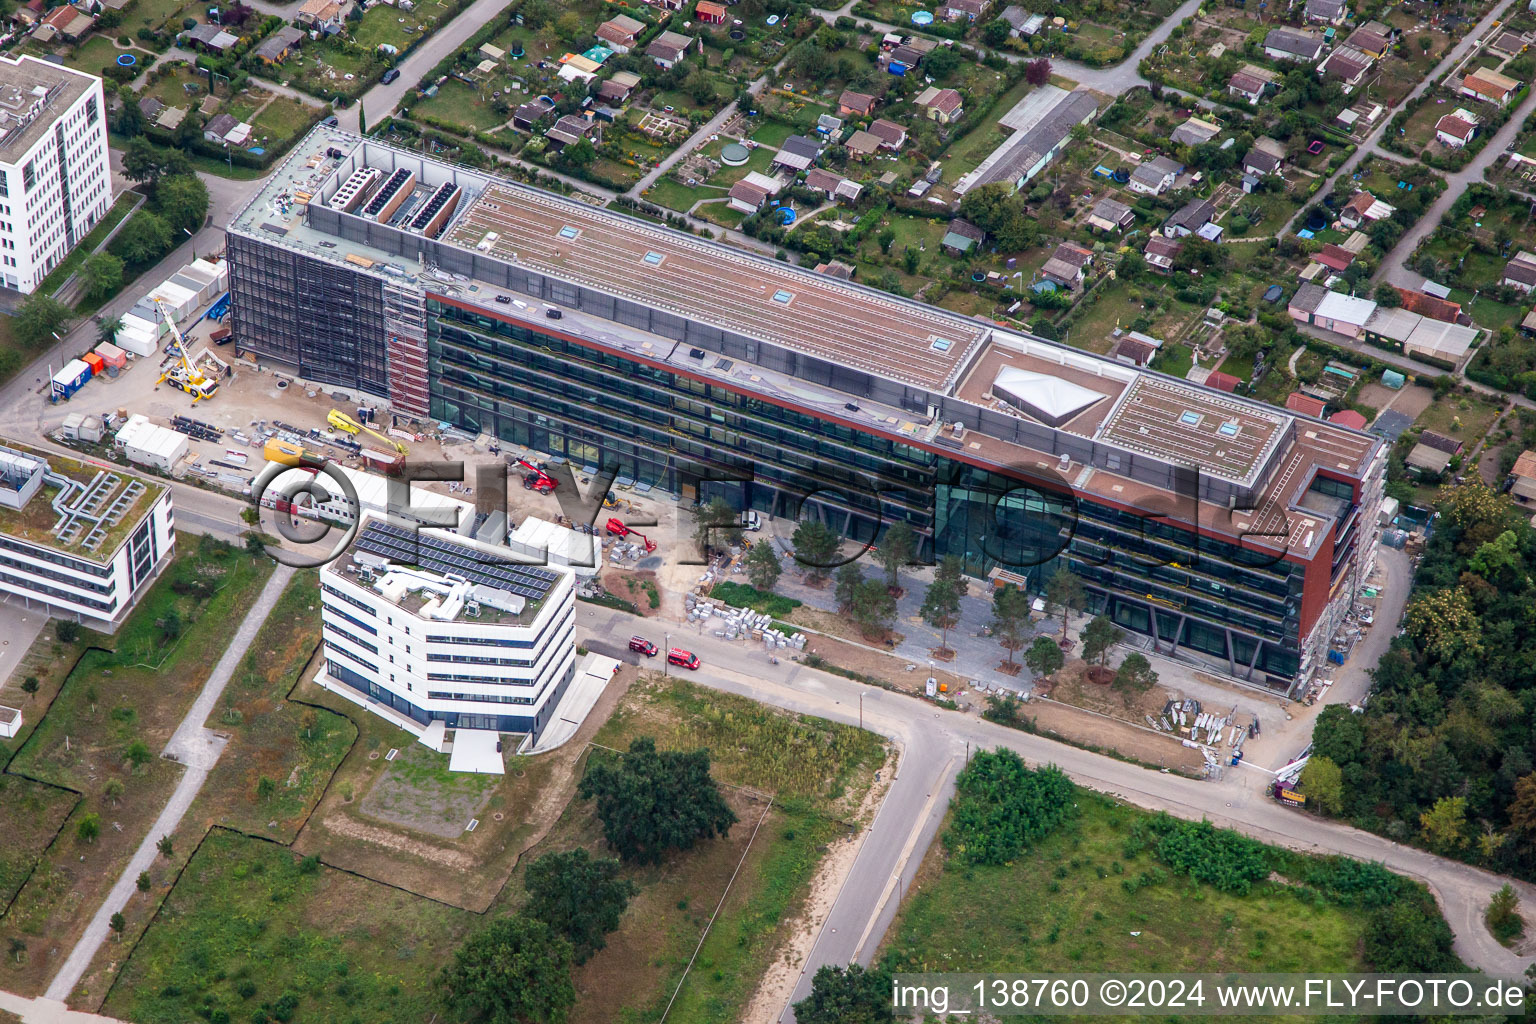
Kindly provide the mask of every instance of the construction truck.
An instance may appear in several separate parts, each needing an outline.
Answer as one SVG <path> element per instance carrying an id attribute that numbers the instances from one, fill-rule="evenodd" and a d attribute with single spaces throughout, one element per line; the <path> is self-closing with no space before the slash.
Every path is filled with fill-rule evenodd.
<path id="1" fill-rule="evenodd" d="M 632 537 L 637 538 L 642 542 L 647 553 L 655 552 L 657 546 L 655 542 L 645 535 L 628 526 L 621 520 L 615 517 L 607 520 L 606 530 L 609 535 L 625 539 Z"/>
<path id="2" fill-rule="evenodd" d="M 523 485 L 525 489 L 535 490 L 542 495 L 546 495 L 554 491 L 559 483 L 548 473 L 545 465 L 531 463 L 521 458 L 515 458 L 515 464 L 529 471 L 523 477 Z"/>
<path id="3" fill-rule="evenodd" d="M 168 325 L 174 341 L 176 359 L 157 381 L 157 385 L 164 382 L 192 396 L 194 405 L 199 401 L 213 397 L 219 386 L 217 381 L 204 375 L 188 354 L 188 344 L 179 331 L 171 314 L 162 301 L 155 299 L 155 303 Z"/>
<path id="4" fill-rule="evenodd" d="M 351 435 L 364 433 L 378 441 L 400 455 L 408 454 L 409 450 L 405 445 L 363 424 L 340 410 L 332 409 L 327 414 L 328 424 Z"/>

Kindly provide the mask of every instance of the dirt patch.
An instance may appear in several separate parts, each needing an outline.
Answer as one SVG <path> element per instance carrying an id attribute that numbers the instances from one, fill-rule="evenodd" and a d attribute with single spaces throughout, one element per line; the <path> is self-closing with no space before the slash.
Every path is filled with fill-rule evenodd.
<path id="1" fill-rule="evenodd" d="M 351 716 L 362 734 L 318 808 L 293 845 L 297 853 L 318 855 L 327 864 L 469 910 L 483 912 L 493 903 L 524 853 L 541 841 L 562 815 L 573 794 L 588 742 L 611 714 L 637 674 L 633 666 L 623 666 L 574 737 L 556 751 L 531 757 L 508 757 L 507 774 L 499 778 L 482 808 L 479 827 L 472 833 L 458 832 L 453 838 L 437 837 L 367 817 L 359 797 L 368 793 L 388 762 L 368 759 L 368 753 L 391 747 L 419 746 L 414 739 L 346 701 L 306 683 L 303 696 Z M 421 748 L 428 757 L 448 759 Z"/>
<path id="2" fill-rule="evenodd" d="M 881 640 L 871 640 L 863 636 L 850 622 L 846 616 L 803 605 L 792 611 L 786 620 L 792 624 L 804 626 L 834 637 L 865 645 L 893 647 L 905 639 L 903 634 L 892 632 Z"/>
<path id="3" fill-rule="evenodd" d="M 660 614 L 667 594 L 660 585 L 656 572 L 649 570 L 626 570 L 608 569 L 600 575 L 600 582 L 607 592 L 632 604 L 637 614 L 643 617 L 652 617 Z M 656 605 L 652 607 L 652 594 L 655 594 Z"/>
<path id="4" fill-rule="evenodd" d="M 928 677 L 927 666 L 906 661 L 897 655 L 880 652 L 829 637 L 809 635 L 806 650 L 831 664 L 866 677 L 877 679 L 906 692 L 919 693 L 923 691 Z M 933 674 L 940 684 L 947 686 L 947 695 L 954 696 L 969 688 L 971 680 L 944 669 L 935 668 Z"/>
<path id="5" fill-rule="evenodd" d="M 1184 747 L 1176 737 L 1133 726 L 1129 723 L 1088 713 L 1081 709 L 1047 700 L 1037 699 L 1030 702 L 1022 713 L 1033 719 L 1037 727 L 1072 743 L 1097 749 L 1113 751 L 1142 763 L 1166 768 L 1197 777 L 1203 773 L 1203 758 L 1197 750 Z"/>
<path id="6" fill-rule="evenodd" d="M 449 772 L 442 756 L 417 742 L 406 747 L 389 763 L 361 803 L 362 812 L 372 817 L 410 829 L 449 839 L 458 838 L 469 821 L 483 811 L 499 781 L 495 776 Z"/>
<path id="7" fill-rule="evenodd" d="M 791 932 L 762 978 L 742 1018 L 743 1024 L 773 1024 L 791 997 L 800 977 L 801 969 L 813 947 L 822 923 L 826 920 L 839 893 L 845 884 L 868 832 L 867 828 L 888 790 L 897 765 L 898 754 L 892 749 L 882 767 L 882 781 L 867 791 L 855 817 L 862 827 L 858 834 L 833 842 L 811 883 L 811 890 L 797 918 L 789 924 Z"/>

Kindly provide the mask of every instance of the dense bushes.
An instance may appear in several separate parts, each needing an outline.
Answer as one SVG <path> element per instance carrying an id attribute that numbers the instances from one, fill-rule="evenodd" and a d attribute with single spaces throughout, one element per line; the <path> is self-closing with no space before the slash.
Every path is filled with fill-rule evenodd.
<path id="1" fill-rule="evenodd" d="M 1253 883 L 1266 877 L 1270 872 L 1265 845 L 1231 830 L 1215 828 L 1209 821 L 1193 822 L 1180 821 L 1163 814 L 1138 823 L 1126 841 L 1125 850 L 1128 859 L 1149 848 L 1170 869 L 1227 892 L 1247 894 Z"/>
<path id="2" fill-rule="evenodd" d="M 1016 753 L 999 747 L 996 751 L 977 753 L 957 779 L 957 793 L 952 806 L 952 825 L 943 838 L 946 846 L 968 863 L 996 865 L 1011 862 L 1033 844 L 1046 836 L 1072 813 L 1075 787 L 1060 769 L 1050 766 L 1031 771 Z"/>

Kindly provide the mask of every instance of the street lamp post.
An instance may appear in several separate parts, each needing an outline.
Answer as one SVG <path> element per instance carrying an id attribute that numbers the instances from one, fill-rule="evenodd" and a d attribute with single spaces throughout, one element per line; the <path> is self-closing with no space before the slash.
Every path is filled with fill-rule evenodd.
<path id="1" fill-rule="evenodd" d="M 664 658 L 663 663 L 664 675 L 669 675 L 669 663 L 667 659 L 668 652 L 670 651 L 670 632 L 664 632 L 664 648 L 662 653 Z"/>
<path id="2" fill-rule="evenodd" d="M 863 714 L 862 705 L 865 694 L 864 691 L 860 691 L 859 696 L 859 727 L 861 731 L 863 728 Z"/>

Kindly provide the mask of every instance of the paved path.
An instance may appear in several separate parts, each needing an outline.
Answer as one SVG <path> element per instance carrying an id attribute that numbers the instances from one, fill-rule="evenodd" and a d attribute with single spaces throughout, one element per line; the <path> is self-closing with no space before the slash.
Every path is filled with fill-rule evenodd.
<path id="1" fill-rule="evenodd" d="M 33 999 L 6 992 L 0 991 L 0 1009 L 19 1016 L 24 1024 L 127 1024 L 113 1018 L 70 1010 L 61 1002 L 44 997 Z"/>
<path id="2" fill-rule="evenodd" d="M 198 793 L 225 745 L 226 739 L 203 726 L 247 650 L 295 571 L 285 566 L 278 566 L 256 599 L 162 754 L 188 766 L 173 794 L 44 994 L 48 1000 L 67 1000 L 110 933 L 110 918 L 124 907 L 135 890 L 138 876 L 150 867 L 158 855 L 156 844 L 161 838 L 173 833 Z"/>

